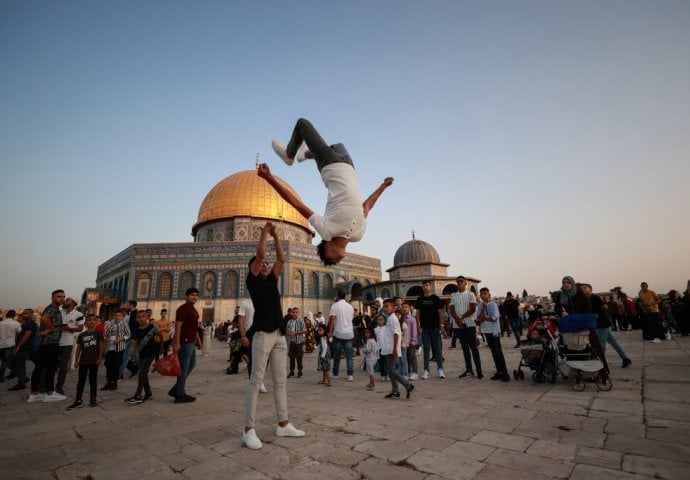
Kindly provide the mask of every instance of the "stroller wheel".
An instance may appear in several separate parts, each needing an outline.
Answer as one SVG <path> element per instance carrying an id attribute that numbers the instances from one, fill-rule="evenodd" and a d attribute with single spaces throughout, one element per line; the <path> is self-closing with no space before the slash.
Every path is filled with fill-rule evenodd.
<path id="1" fill-rule="evenodd" d="M 595 380 L 597 389 L 600 391 L 610 391 L 612 388 L 612 383 L 610 379 L 606 373 L 600 372 L 597 376 Z"/>
<path id="2" fill-rule="evenodd" d="M 516 381 L 520 379 L 520 373 L 522 373 L 518 370 L 514 370 L 513 373 L 514 380 L 516 380 Z"/>
<path id="3" fill-rule="evenodd" d="M 583 381 L 582 380 L 582 376 L 580 375 L 575 375 L 570 378 L 570 385 L 573 390 L 579 392 L 583 391 L 585 389 L 585 385 Z"/>
<path id="4" fill-rule="evenodd" d="M 541 372 L 534 372 L 532 376 L 533 381 L 537 383 L 545 383 L 546 381 L 546 376 Z"/>

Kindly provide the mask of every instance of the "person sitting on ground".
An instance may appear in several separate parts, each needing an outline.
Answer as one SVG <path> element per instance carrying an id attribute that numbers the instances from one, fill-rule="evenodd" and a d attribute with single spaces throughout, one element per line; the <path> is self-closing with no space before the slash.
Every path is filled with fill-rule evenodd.
<path id="1" fill-rule="evenodd" d="M 304 205 L 296 195 L 273 176 L 267 164 L 262 164 L 258 170 L 258 175 L 266 180 L 279 194 L 285 200 L 306 217 L 322 239 L 318 247 L 318 255 L 326 266 L 337 264 L 344 258 L 348 243 L 360 241 L 366 229 L 368 214 L 384 190 L 394 183 L 393 177 L 386 177 L 382 184 L 362 203 L 358 181 L 353 162 L 343 144 L 328 145 L 308 120 L 300 118 L 297 122 L 287 146 L 274 139 L 272 145 L 274 150 L 286 164 L 291 165 L 295 159 L 300 162 L 312 157 L 315 160 L 323 181 L 329 193 L 324 215 L 320 216 Z M 304 142 L 307 148 L 301 148 Z"/>

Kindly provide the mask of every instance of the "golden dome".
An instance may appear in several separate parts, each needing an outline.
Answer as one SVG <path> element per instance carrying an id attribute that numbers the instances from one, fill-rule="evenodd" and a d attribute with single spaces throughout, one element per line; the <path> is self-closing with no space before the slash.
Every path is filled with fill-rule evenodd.
<path id="1" fill-rule="evenodd" d="M 308 229 L 308 220 L 289 204 L 262 178 L 258 176 L 256 170 L 247 170 L 230 175 L 221 181 L 211 189 L 200 206 L 197 222 L 192 229 L 194 233 L 201 224 L 215 220 L 239 217 L 256 217 L 279 221 L 290 222 Z M 295 191 L 284 181 L 278 177 L 275 177 L 282 185 L 297 195 Z"/>

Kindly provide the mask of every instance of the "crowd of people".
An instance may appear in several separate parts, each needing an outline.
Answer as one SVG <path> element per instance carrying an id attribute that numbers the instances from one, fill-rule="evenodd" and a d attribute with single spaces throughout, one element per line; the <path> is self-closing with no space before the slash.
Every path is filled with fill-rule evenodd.
<path id="1" fill-rule="evenodd" d="M 355 357 L 363 353 L 362 367 L 367 376 L 367 390 L 374 390 L 377 379 L 391 384 L 385 399 L 411 398 L 417 388 L 413 381 L 430 379 L 431 362 L 435 363 L 436 378 L 445 379 L 443 338 L 451 338 L 450 348 L 462 347 L 464 366 L 460 379 L 485 378 L 479 345 L 487 344 L 495 371 L 490 380 L 510 382 L 500 337 L 514 335 L 516 349 L 522 345 L 524 324 L 549 314 L 555 320 L 582 313 L 596 316 L 596 324 L 589 336 L 605 364 L 605 347 L 610 344 L 622 358 L 623 369 L 632 364 L 611 331 L 642 328 L 644 339 L 654 343 L 670 338 L 672 329 L 686 336 L 690 330 L 690 284 L 683 295 L 673 289 L 664 301 L 643 282 L 636 301 L 619 291 L 603 299 L 593 293 L 592 286 L 566 276 L 555 294 L 553 311 L 542 311 L 538 305 L 522 309 L 519 301 L 509 291 L 503 301 L 495 302 L 488 287 L 480 288 L 479 299 L 464 276 L 456 277 L 457 288 L 447 303 L 433 293 L 432 281 L 422 281 L 423 294 L 411 302 L 398 297 L 379 299 L 364 312 L 358 312 L 348 303 L 346 291 L 339 291 L 327 317 L 303 313 L 293 306 L 284 317 L 278 283 L 286 258 L 276 227 L 269 221 L 262 228 L 255 256 L 249 262 L 246 284 L 250 297 L 237 306 L 234 319 L 218 330 L 230 347 L 228 374 L 238 374 L 240 365 L 246 362 L 249 378 L 245 400 L 245 420 L 241 443 L 250 449 L 263 448 L 254 428 L 258 395 L 267 390 L 263 379 L 268 370 L 272 375 L 277 437 L 302 437 L 306 433 L 289 423 L 287 390 L 288 378 L 303 376 L 305 353 L 318 349 L 317 366 L 322 373 L 320 384 L 326 387 L 341 376 L 341 359 L 345 359 L 345 376 L 349 382 L 355 381 Z M 13 378 L 18 382 L 7 390 L 26 390 L 28 359 L 34 364 L 27 402 L 55 402 L 67 399 L 64 386 L 70 366 L 78 370 L 76 395 L 68 410 L 81 409 L 87 379 L 89 383 L 89 406 L 97 406 L 98 368 L 105 364 L 105 383 L 99 390 L 117 390 L 126 370 L 137 376 L 136 390 L 124 401 L 133 406 L 152 400 L 153 394 L 148 377 L 155 361 L 171 349 L 180 364 L 175 383 L 167 392 L 177 404 L 196 401 L 186 390 L 186 380 L 195 367 L 197 349 L 208 355 L 214 328 L 211 323 L 200 324 L 196 306 L 200 291 L 192 287 L 185 292 L 185 303 L 176 310 L 173 323 L 162 310 L 160 319 L 154 321 L 151 310 L 138 310 L 134 300 L 105 322 L 94 314 L 83 315 L 62 289 L 53 291 L 50 304 L 36 317 L 31 309 L 24 310 L 19 317 L 11 309 L 0 322 L 0 382 Z M 359 241 L 366 230 L 367 216 L 383 192 L 394 183 L 390 176 L 363 202 L 352 160 L 343 144 L 328 145 L 308 120 L 298 119 L 288 145 L 274 139 L 273 148 L 287 165 L 313 158 L 329 193 L 324 215 L 318 215 L 273 176 L 267 164 L 260 165 L 256 174 L 265 180 L 314 227 L 323 240 L 316 249 L 325 266 L 337 264 L 345 257 L 348 243 Z M 266 259 L 267 243 L 273 239 L 276 259 L 270 268 Z M 422 355 L 421 369 L 416 356 Z"/>

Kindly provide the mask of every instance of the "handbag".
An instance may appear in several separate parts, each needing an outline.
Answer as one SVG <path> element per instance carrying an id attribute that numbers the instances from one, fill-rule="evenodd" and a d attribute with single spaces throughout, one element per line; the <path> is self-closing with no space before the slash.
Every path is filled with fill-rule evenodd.
<path id="1" fill-rule="evenodd" d="M 164 376 L 181 376 L 181 369 L 179 359 L 177 353 L 172 354 L 162 358 L 154 364 L 155 370 L 160 374 Z"/>

